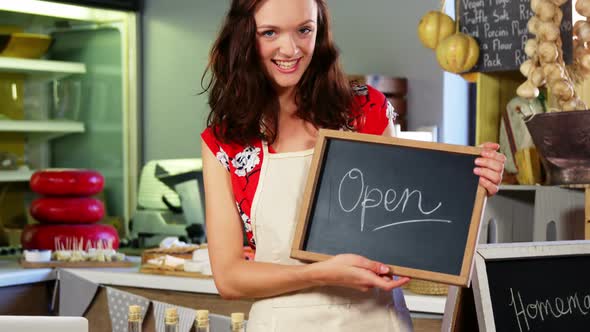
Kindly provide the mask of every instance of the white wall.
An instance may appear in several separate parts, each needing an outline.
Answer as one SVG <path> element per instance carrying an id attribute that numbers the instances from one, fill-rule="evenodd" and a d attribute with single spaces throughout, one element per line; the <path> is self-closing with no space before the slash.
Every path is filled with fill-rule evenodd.
<path id="1" fill-rule="evenodd" d="M 468 134 L 469 130 L 468 95 L 468 84 L 463 78 L 458 75 L 447 72 L 444 72 L 443 79 L 443 105 L 442 124 L 440 136 L 441 141 L 454 144 L 467 145 L 469 140 Z M 446 3 L 446 13 L 454 18 L 455 8 L 455 4 L 453 0 Z"/>
<path id="2" fill-rule="evenodd" d="M 412 129 L 421 126 L 442 125 L 442 114 L 443 72 L 438 66 L 433 52 L 421 45 L 417 35 L 417 28 L 420 18 L 427 12 L 437 8 L 441 3 L 437 0 L 373 0 L 369 1 L 347 0 L 328 0 L 332 16 L 334 37 L 342 53 L 342 61 L 345 71 L 350 74 L 379 74 L 397 77 L 407 77 L 409 89 L 408 98 L 408 127 Z"/>
<path id="3" fill-rule="evenodd" d="M 209 50 L 230 0 L 146 0 L 143 22 L 144 44 L 144 161 L 155 159 L 196 157 L 200 155 L 200 133 L 204 127 L 207 111 L 206 96 L 195 95 L 200 89 L 200 77 L 206 65 Z M 440 2 L 436 0 L 328 0 L 333 20 L 333 34 L 342 53 L 342 61 L 345 71 L 350 74 L 378 74 L 407 77 L 409 81 L 409 92 L 408 117 L 410 129 L 422 126 L 439 125 L 441 140 L 445 140 L 446 132 L 442 126 L 452 122 L 443 111 L 443 73 L 436 63 L 433 52 L 422 47 L 415 32 L 419 19 L 428 11 L 438 8 Z"/>
<path id="4" fill-rule="evenodd" d="M 206 95 L 197 95 L 201 90 L 200 79 L 207 64 L 209 51 L 228 6 L 229 1 L 211 0 L 146 0 L 143 21 L 143 119 L 143 135 L 144 163 L 154 159 L 191 158 L 200 156 L 200 133 L 203 129 L 208 108 Z"/>

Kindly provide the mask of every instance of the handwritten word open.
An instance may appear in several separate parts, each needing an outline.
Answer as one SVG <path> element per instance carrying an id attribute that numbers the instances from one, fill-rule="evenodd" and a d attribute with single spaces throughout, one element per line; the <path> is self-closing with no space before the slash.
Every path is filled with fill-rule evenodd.
<path id="1" fill-rule="evenodd" d="M 422 205 L 422 192 L 418 190 L 410 191 L 408 188 L 404 189 L 398 201 L 398 194 L 396 190 L 392 189 L 386 190 L 384 194 L 382 190 L 375 188 L 371 188 L 367 185 L 365 185 L 364 178 L 362 171 L 354 167 L 344 175 L 339 184 L 338 198 L 341 210 L 349 213 L 355 211 L 360 205 L 361 213 L 361 232 L 364 231 L 365 217 L 367 209 L 378 208 L 382 203 L 384 209 L 389 212 L 397 211 L 401 205 L 401 212 L 404 212 L 409 201 L 414 194 L 417 198 L 417 208 L 423 216 L 427 216 L 433 213 L 443 206 L 440 201 L 432 210 L 426 211 Z M 351 181 L 353 185 L 358 185 L 359 193 L 358 198 L 352 206 L 345 207 L 342 201 L 343 185 Z M 375 231 L 394 226 L 411 223 L 430 222 L 451 223 L 450 220 L 426 218 L 424 219 L 418 219 L 397 221 L 392 223 L 374 228 L 373 231 Z"/>

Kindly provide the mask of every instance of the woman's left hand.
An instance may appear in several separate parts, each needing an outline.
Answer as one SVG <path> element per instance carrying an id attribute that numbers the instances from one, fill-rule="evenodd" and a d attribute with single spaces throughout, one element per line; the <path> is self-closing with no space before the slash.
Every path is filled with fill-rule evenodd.
<path id="1" fill-rule="evenodd" d="M 504 154 L 497 152 L 500 146 L 496 143 L 486 142 L 479 146 L 483 148 L 480 157 L 475 160 L 476 168 L 474 168 L 474 174 L 480 176 L 479 183 L 487 190 L 488 196 L 493 196 L 498 192 L 500 184 L 502 180 L 502 176 L 506 159 Z"/>

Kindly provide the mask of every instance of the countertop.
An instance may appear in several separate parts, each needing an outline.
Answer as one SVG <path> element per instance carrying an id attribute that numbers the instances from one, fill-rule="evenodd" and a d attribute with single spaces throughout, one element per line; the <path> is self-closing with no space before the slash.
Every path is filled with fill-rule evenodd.
<path id="1" fill-rule="evenodd" d="M 140 257 L 129 257 L 138 265 L 130 268 L 75 268 L 64 269 L 76 275 L 99 284 L 107 285 L 169 290 L 187 292 L 211 294 L 219 294 L 212 279 L 204 279 L 164 276 L 139 273 Z M 3 257 L 0 261 L 0 287 L 4 287 L 55 280 L 57 276 L 57 271 L 52 269 L 24 269 L 19 265 L 16 257 Z M 411 312 L 416 312 L 443 315 L 446 300 L 446 296 L 436 296 L 420 295 L 404 290 L 407 305 Z"/>

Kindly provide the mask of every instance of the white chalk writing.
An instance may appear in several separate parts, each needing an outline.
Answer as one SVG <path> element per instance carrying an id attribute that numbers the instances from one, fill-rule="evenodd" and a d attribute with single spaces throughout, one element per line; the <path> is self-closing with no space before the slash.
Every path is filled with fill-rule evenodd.
<path id="1" fill-rule="evenodd" d="M 386 190 L 385 193 L 380 189 L 376 188 L 371 188 L 365 184 L 364 176 L 361 170 L 357 168 L 353 168 L 344 175 L 340 182 L 338 192 L 338 199 L 340 207 L 343 211 L 349 213 L 354 211 L 360 206 L 361 215 L 360 218 L 360 226 L 361 233 L 365 228 L 365 217 L 367 209 L 375 208 L 382 205 L 385 210 L 392 213 L 401 207 L 401 213 L 404 213 L 412 195 L 417 198 L 417 209 L 421 215 L 426 216 L 433 213 L 443 206 L 441 201 L 436 206 L 430 210 L 426 210 L 423 206 L 423 195 L 421 191 L 404 188 L 398 200 L 398 192 L 391 188 Z M 397 221 L 396 222 L 374 228 L 373 231 L 381 230 L 385 228 L 404 224 L 424 222 L 430 222 L 451 223 L 451 221 L 444 219 L 427 218 L 423 219 L 416 219 Z M 352 205 L 346 207 L 343 201 L 343 197 L 346 191 L 343 188 L 345 184 L 347 188 L 354 187 L 358 192 L 358 197 Z"/>
<path id="2" fill-rule="evenodd" d="M 476 38 L 480 47 L 480 58 L 474 71 L 487 71 L 517 69 L 526 58 L 524 51 L 524 46 L 529 34 L 527 26 L 529 19 L 535 15 L 531 8 L 531 0 L 461 0 L 459 4 L 460 26 L 461 31 Z M 561 8 L 564 14 L 564 19 L 560 27 L 564 37 L 572 31 L 571 9 L 567 8 L 568 4 L 564 4 Z M 564 42 L 564 52 L 570 52 L 571 43 Z"/>
<path id="3" fill-rule="evenodd" d="M 531 330 L 531 322 L 536 321 L 543 322 L 547 320 L 554 320 L 577 315 L 586 316 L 590 311 L 590 294 L 583 296 L 576 293 L 560 297 L 556 297 L 548 299 L 532 299 L 528 302 L 524 299 L 520 291 L 510 288 L 510 299 L 509 306 L 513 307 L 515 316 L 520 332 Z"/>

